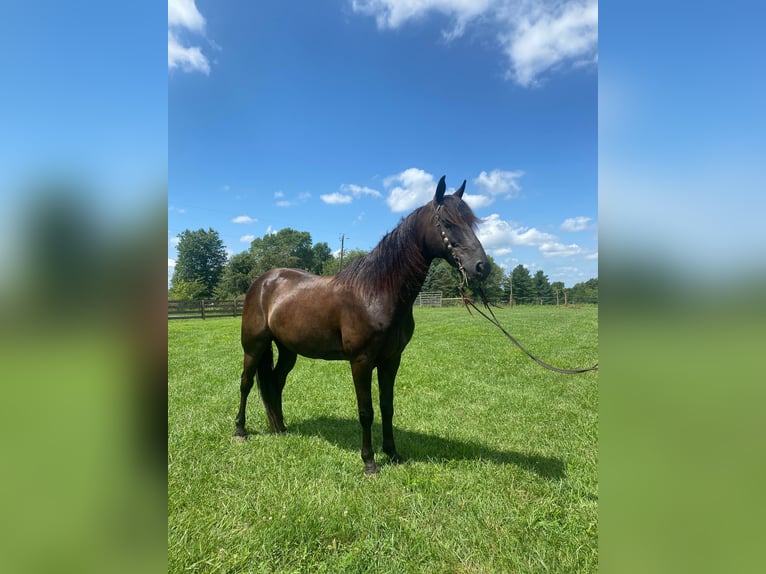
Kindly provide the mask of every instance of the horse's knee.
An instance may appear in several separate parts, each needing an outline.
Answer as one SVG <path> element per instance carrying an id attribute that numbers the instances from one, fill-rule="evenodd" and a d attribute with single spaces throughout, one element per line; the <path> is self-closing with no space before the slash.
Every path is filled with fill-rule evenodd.
<path id="1" fill-rule="evenodd" d="M 358 413 L 359 415 L 359 421 L 362 427 L 368 428 L 372 426 L 374 415 L 373 411 L 365 409 L 360 409 Z"/>

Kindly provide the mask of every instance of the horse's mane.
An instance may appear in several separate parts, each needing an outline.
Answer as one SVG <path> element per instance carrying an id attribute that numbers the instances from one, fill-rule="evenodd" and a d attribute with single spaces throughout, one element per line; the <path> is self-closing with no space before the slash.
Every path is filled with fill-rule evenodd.
<path id="1" fill-rule="evenodd" d="M 421 250 L 418 236 L 418 224 L 423 217 L 427 218 L 421 225 L 435 225 L 433 206 L 430 203 L 417 209 L 401 220 L 397 227 L 385 235 L 377 245 L 367 254 L 353 261 L 335 276 L 336 282 L 350 287 L 368 297 L 380 294 L 398 296 L 399 301 L 411 303 L 417 295 L 427 274 L 432 257 L 428 257 Z M 465 203 L 448 195 L 442 205 L 439 216 L 444 220 L 456 222 L 461 221 L 473 227 L 480 221 Z"/>

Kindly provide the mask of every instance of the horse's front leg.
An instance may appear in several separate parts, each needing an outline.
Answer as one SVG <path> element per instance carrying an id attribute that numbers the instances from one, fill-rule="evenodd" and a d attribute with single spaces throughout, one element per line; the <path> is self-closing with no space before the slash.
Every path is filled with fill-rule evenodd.
<path id="1" fill-rule="evenodd" d="M 371 432 L 374 413 L 371 393 L 372 367 L 366 359 L 356 359 L 351 361 L 351 367 L 355 388 L 358 407 L 359 419 L 362 430 L 362 442 L 361 457 L 365 464 L 364 472 L 369 475 L 377 474 L 379 470 L 374 459 Z"/>
<path id="2" fill-rule="evenodd" d="M 382 422 L 382 432 L 383 436 L 382 449 L 389 457 L 391 461 L 397 464 L 403 462 L 403 459 L 396 450 L 393 433 L 393 427 L 392 422 L 394 410 L 393 402 L 394 394 L 394 384 L 396 376 L 400 364 L 401 354 L 378 366 L 378 379 L 379 387 L 380 407 Z"/>

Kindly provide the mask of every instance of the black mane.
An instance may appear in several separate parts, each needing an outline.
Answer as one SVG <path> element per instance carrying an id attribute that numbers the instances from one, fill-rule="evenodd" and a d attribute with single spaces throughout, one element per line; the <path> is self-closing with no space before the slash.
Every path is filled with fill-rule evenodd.
<path id="1" fill-rule="evenodd" d="M 436 225 L 436 213 L 434 205 L 430 203 L 417 209 L 401 220 L 397 227 L 385 235 L 377 245 L 367 254 L 353 261 L 336 275 L 335 282 L 350 286 L 367 297 L 398 294 L 400 302 L 411 304 L 421 289 L 433 257 L 424 256 L 419 243 L 418 225 Z M 479 220 L 466 203 L 456 197 L 446 196 L 439 210 L 439 218 L 444 222 L 475 227 Z"/>
<path id="2" fill-rule="evenodd" d="M 430 209 L 429 205 L 416 210 L 401 220 L 397 227 L 385 235 L 377 245 L 367 254 L 353 261 L 336 275 L 335 281 L 352 287 L 369 297 L 380 294 L 384 296 L 398 294 L 400 301 L 405 302 L 410 299 L 414 300 L 421 288 L 430 264 L 421 251 L 417 237 L 417 222 L 424 209 Z"/>

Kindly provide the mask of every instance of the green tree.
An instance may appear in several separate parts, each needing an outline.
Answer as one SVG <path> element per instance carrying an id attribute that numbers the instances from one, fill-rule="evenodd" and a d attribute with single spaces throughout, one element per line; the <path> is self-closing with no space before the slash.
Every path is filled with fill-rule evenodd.
<path id="1" fill-rule="evenodd" d="M 569 291 L 568 298 L 568 303 L 598 303 L 598 278 L 592 278 L 587 281 L 575 284 Z"/>
<path id="2" fill-rule="evenodd" d="M 322 275 L 331 276 L 338 273 L 340 264 L 340 256 L 333 256 L 325 262 L 322 269 Z M 353 249 L 348 251 L 344 252 L 343 261 L 343 268 L 347 267 L 349 263 L 367 254 L 367 251 L 360 249 Z"/>
<path id="3" fill-rule="evenodd" d="M 296 268 L 310 271 L 314 269 L 314 253 L 312 249 L 312 241 L 310 233 L 298 231 L 291 228 L 285 228 L 276 233 L 267 234 L 252 241 L 250 251 L 255 260 L 254 273 L 256 277 L 272 268 Z"/>
<path id="4" fill-rule="evenodd" d="M 455 270 L 443 259 L 435 259 L 431 264 L 427 275 L 421 290 L 423 292 L 441 292 L 443 297 L 455 297 L 459 296 L 458 286 L 459 282 L 458 276 Z"/>
<path id="5" fill-rule="evenodd" d="M 173 276 L 171 280 L 171 286 L 180 288 L 182 283 L 197 282 L 204 287 L 198 297 L 203 298 L 211 297 L 215 288 L 221 277 L 226 261 L 225 247 L 217 232 L 210 227 L 206 232 L 203 228 L 196 231 L 186 230 L 179 234 L 179 242 L 177 246 L 178 255 Z"/>
<path id="6" fill-rule="evenodd" d="M 247 290 L 254 279 L 255 258 L 249 250 L 235 255 L 230 258 L 225 267 L 221 278 L 215 292 L 217 298 L 222 299 L 235 298 L 244 294 Z"/>
<path id="7" fill-rule="evenodd" d="M 553 302 L 553 292 L 548 277 L 544 274 L 543 270 L 538 270 L 533 278 L 533 286 L 535 298 L 537 299 L 536 303 L 545 304 L 549 304 Z"/>
<path id="8" fill-rule="evenodd" d="M 533 302 L 535 293 L 532 278 L 527 268 L 520 264 L 511 271 L 510 276 L 511 290 L 514 303 L 529 303 Z"/>
<path id="9" fill-rule="evenodd" d="M 318 275 L 324 274 L 324 266 L 333 259 L 332 252 L 329 246 L 326 242 L 321 242 L 314 245 L 312 249 L 312 264 L 311 271 Z"/>
<path id="10" fill-rule="evenodd" d="M 168 292 L 168 300 L 192 300 L 204 298 L 205 286 L 199 281 L 176 281 Z"/>
<path id="11" fill-rule="evenodd" d="M 491 265 L 491 271 L 483 285 L 484 290 L 487 297 L 490 301 L 495 302 L 505 301 L 506 297 L 503 283 L 505 276 L 502 268 L 494 262 L 494 259 L 488 255 L 488 259 Z"/>

